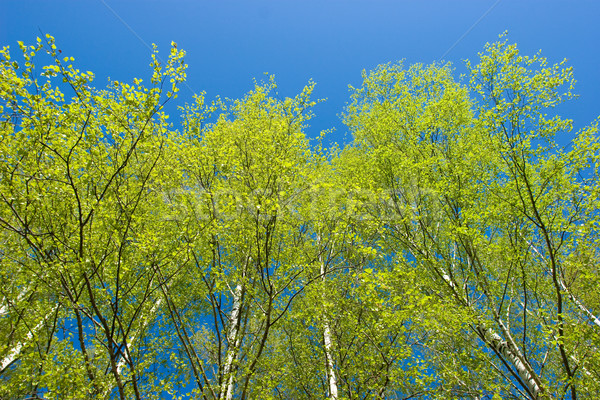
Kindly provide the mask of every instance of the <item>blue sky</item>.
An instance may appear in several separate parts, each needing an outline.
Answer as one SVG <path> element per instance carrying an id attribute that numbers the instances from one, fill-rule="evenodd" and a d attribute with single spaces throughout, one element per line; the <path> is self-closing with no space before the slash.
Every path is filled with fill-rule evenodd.
<path id="1" fill-rule="evenodd" d="M 150 49 L 146 46 L 156 42 L 162 55 L 166 56 L 171 40 L 187 52 L 188 88 L 182 89 L 179 104 L 191 100 L 192 92 L 206 91 L 209 100 L 217 96 L 238 98 L 253 87 L 252 78 L 262 78 L 265 72 L 275 74 L 281 96 L 293 96 L 312 78 L 317 82 L 316 97 L 329 99 L 315 108 L 316 117 L 307 131 L 308 136 L 316 137 L 320 130 L 335 127 L 337 131 L 328 137 L 341 143 L 350 140 L 338 117 L 349 97 L 348 84 L 359 86 L 361 69 L 373 69 L 377 64 L 404 59 L 406 65 L 417 62 L 430 63 L 441 58 L 453 62 L 458 72 L 464 71 L 462 60 L 469 58 L 474 61 L 486 42 L 495 41 L 501 32 L 508 30 L 510 42 L 517 42 L 523 54 L 531 54 L 540 49 L 552 63 L 567 57 L 578 81 L 576 91 L 580 97 L 562 109 L 562 114 L 575 119 L 575 127 L 581 127 L 600 115 L 598 96 L 600 92 L 600 2 L 579 0 L 430 0 L 248 0 L 244 1 L 172 0 L 0 0 L 0 44 L 16 48 L 17 39 L 33 44 L 40 31 L 54 35 L 64 55 L 75 56 L 77 68 L 95 72 L 97 87 L 104 86 L 108 77 L 129 82 L 134 77 L 148 78 L 149 74 Z"/>

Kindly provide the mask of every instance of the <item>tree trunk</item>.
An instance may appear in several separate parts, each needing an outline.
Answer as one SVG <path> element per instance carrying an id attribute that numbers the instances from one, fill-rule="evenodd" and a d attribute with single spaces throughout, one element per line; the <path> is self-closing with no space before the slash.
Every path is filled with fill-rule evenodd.
<path id="1" fill-rule="evenodd" d="M 225 364 L 223 367 L 223 380 L 221 388 L 221 392 L 219 398 L 229 400 L 233 398 L 234 383 L 233 368 L 234 363 L 237 357 L 237 352 L 240 342 L 239 330 L 240 326 L 240 318 L 242 302 L 243 290 L 242 284 L 238 284 L 233 292 L 233 306 L 230 317 L 230 324 L 227 336 L 228 346 L 226 356 Z"/>
<path id="2" fill-rule="evenodd" d="M 537 399 L 541 391 L 541 389 L 536 380 L 529 371 L 523 360 L 523 357 L 518 349 L 512 349 L 509 343 L 501 338 L 498 334 L 494 332 L 491 328 L 487 328 L 482 325 L 475 326 L 475 328 L 481 338 L 497 352 L 505 358 L 516 370 L 520 378 L 527 387 L 529 393 L 533 399 Z"/>
<path id="3" fill-rule="evenodd" d="M 525 364 L 526 361 L 516 345 L 510 343 L 504 340 L 495 332 L 491 328 L 487 328 L 482 324 L 478 324 L 475 329 L 481 338 L 509 363 L 515 368 L 521 380 L 526 386 L 528 391 L 532 398 L 537 399 L 541 391 L 540 385 L 538 384 L 539 380 L 534 377 L 530 371 L 531 367 Z M 441 272 L 442 277 L 453 290 L 458 286 L 443 269 Z M 505 326 L 500 321 L 501 327 Z M 457 296 L 456 291 L 454 296 Z M 504 332 L 508 335 L 508 332 Z"/>
<path id="4" fill-rule="evenodd" d="M 325 353 L 326 358 L 328 379 L 329 390 L 330 400 L 338 400 L 338 392 L 337 381 L 332 357 L 331 352 L 332 347 L 332 343 L 329 324 L 327 320 L 325 320 L 324 325 L 324 333 L 323 333 Z"/>
<path id="5" fill-rule="evenodd" d="M 337 381 L 332 354 L 332 347 L 333 347 L 329 322 L 327 317 L 324 315 L 323 328 L 323 337 L 328 381 L 329 397 L 332 400 L 338 400 L 338 388 Z M 323 259 L 322 252 L 320 250 L 319 254 L 321 280 L 325 283 L 326 265 Z M 319 251 L 321 248 L 321 239 L 319 235 L 317 239 L 319 247 Z"/>
<path id="6" fill-rule="evenodd" d="M 31 341 L 44 324 L 47 318 L 59 308 L 57 303 L 44 317 L 41 321 L 28 332 L 24 340 L 17 343 L 12 349 L 2 360 L 0 364 L 0 373 L 4 372 L 4 370 L 10 366 L 18 357 L 22 348 Z"/>
<path id="7" fill-rule="evenodd" d="M 140 327 L 138 332 L 140 332 L 147 327 L 147 325 L 152 321 L 152 316 L 160 306 L 164 297 L 159 297 L 155 302 L 153 306 L 150 310 Z M 130 352 L 128 347 L 133 344 L 136 339 L 136 334 L 134 333 L 128 341 L 128 344 L 124 351 L 127 355 L 128 358 L 130 358 Z M 117 370 L 119 374 L 127 362 L 126 357 L 122 357 L 119 361 L 117 365 Z"/>

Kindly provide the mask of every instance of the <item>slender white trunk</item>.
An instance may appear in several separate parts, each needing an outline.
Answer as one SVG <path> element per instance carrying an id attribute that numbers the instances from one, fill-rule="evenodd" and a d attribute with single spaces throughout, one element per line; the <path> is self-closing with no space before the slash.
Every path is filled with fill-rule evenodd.
<path id="1" fill-rule="evenodd" d="M 56 304 L 44 317 L 41 321 L 30 330 L 29 330 L 24 339 L 16 344 L 10 351 L 2 360 L 0 364 L 0 373 L 2 372 L 15 361 L 18 357 L 23 347 L 29 343 L 43 326 L 47 318 L 58 309 L 58 304 Z"/>
<path id="2" fill-rule="evenodd" d="M 152 319 L 152 316 L 156 311 L 162 302 L 163 297 L 159 297 L 155 302 L 153 306 L 140 327 L 138 332 L 140 332 L 149 324 Z M 129 358 L 130 360 L 130 352 L 127 346 L 124 350 L 126 357 L 123 355 L 117 364 L 117 374 L 120 375 L 128 360 L 126 359 Z M 128 341 L 128 346 L 133 344 L 136 339 L 136 334 L 133 334 Z M 108 387 L 104 393 L 104 397 L 108 396 L 113 387 Z"/>
<path id="3" fill-rule="evenodd" d="M 333 346 L 329 322 L 327 317 L 323 316 L 323 335 L 324 347 L 328 380 L 329 394 L 331 400 L 338 400 L 338 388 L 337 381 L 332 354 L 332 348 Z M 321 253 L 319 255 L 321 280 L 324 282 L 325 280 L 326 266 Z M 321 240 L 319 236 L 317 240 L 320 248 Z"/>
<path id="4" fill-rule="evenodd" d="M 495 332 L 491 328 L 487 328 L 481 324 L 477 325 L 475 328 L 484 340 L 506 359 L 505 360 L 513 366 L 533 397 L 537 399 L 541 390 L 539 385 L 535 378 L 530 371 L 531 367 L 525 364 L 526 360 L 510 336 L 508 331 L 499 319 L 499 322 L 504 332 L 510 340 L 510 343 L 504 340 Z M 454 282 L 446 272 L 442 270 L 442 277 L 453 289 L 457 287 Z"/>
<path id="5" fill-rule="evenodd" d="M 29 342 L 30 342 L 36 332 L 42 327 L 45 320 L 41 320 L 32 330 L 30 330 L 27 334 L 24 341 L 19 341 L 5 357 L 2 361 L 0 367 L 0 371 L 3 371 L 11 364 L 16 360 L 23 346 Z"/>
<path id="6" fill-rule="evenodd" d="M 335 373 L 333 360 L 331 355 L 332 345 L 329 323 L 325 319 L 324 326 L 324 333 L 323 333 L 325 353 L 327 365 L 327 369 L 329 389 L 330 399 L 333 400 L 338 400 L 338 391 L 336 375 Z"/>
<path id="7" fill-rule="evenodd" d="M 229 319 L 230 323 L 227 335 L 228 346 L 226 354 L 226 359 L 223 368 L 223 382 L 222 382 L 220 398 L 223 399 L 230 400 L 233 398 L 234 382 L 234 377 L 232 372 L 234 363 L 237 356 L 237 352 L 240 342 L 240 338 L 239 336 L 241 304 L 243 288 L 242 284 L 238 284 L 233 291 L 233 307 Z"/>
<path id="8" fill-rule="evenodd" d="M 579 309 L 598 327 L 600 327 L 600 319 L 598 318 L 575 297 L 561 280 L 559 280 L 559 285 L 560 283 L 561 288 L 568 296 Z"/>
<path id="9" fill-rule="evenodd" d="M 0 366 L 0 372 L 4 371 L 7 367 L 15 361 L 19 354 L 24 344 L 23 342 L 18 342 L 6 356 L 2 360 Z M 0 317 L 3 317 L 8 314 L 10 306 L 10 302 L 7 298 L 3 298 L 0 307 Z M 25 339 L 25 343 L 29 342 L 32 338 L 36 331 L 40 329 L 45 319 L 45 317 L 40 323 L 33 328 L 33 330 L 28 332 Z M 15 302 L 13 303 L 19 303 L 29 292 L 29 288 L 24 288 L 19 294 Z"/>
<path id="10" fill-rule="evenodd" d="M 532 394 L 534 398 L 537 398 L 541 390 L 538 384 L 523 361 L 524 358 L 518 349 L 519 348 L 512 348 L 507 341 L 504 340 L 490 328 L 487 328 L 479 324 L 476 329 L 489 345 L 491 346 L 511 364 L 513 365 L 522 381 L 527 385 L 529 392 Z"/>
<path id="11" fill-rule="evenodd" d="M 159 297 L 155 302 L 153 306 L 148 313 L 144 319 L 143 323 L 139 328 L 138 333 L 141 333 L 142 330 L 146 328 L 148 324 L 152 321 L 152 317 L 155 313 L 158 308 L 162 304 L 163 297 Z M 138 336 L 134 333 L 128 340 L 128 346 L 124 350 L 127 357 L 122 356 L 117 365 L 117 372 L 120 373 L 123 368 L 126 364 L 128 360 L 126 359 L 131 358 L 129 348 L 135 341 Z"/>
<path id="12" fill-rule="evenodd" d="M 8 310 L 10 306 L 10 302 L 7 298 L 3 298 L 2 303 L 0 306 L 0 317 L 2 317 L 8 314 Z M 20 303 L 21 300 L 30 293 L 29 288 L 30 287 L 27 287 L 20 292 L 17 298 L 14 302 L 15 303 Z"/>
<path id="13" fill-rule="evenodd" d="M 600 327 L 600 319 L 597 317 L 586 307 L 573 295 L 561 279 L 559 277 L 558 282 L 561 288 L 568 296 L 579 309 L 598 327 Z M 534 252 L 540 256 L 544 262 L 547 262 L 543 254 L 529 241 L 521 235 L 525 240 Z"/>

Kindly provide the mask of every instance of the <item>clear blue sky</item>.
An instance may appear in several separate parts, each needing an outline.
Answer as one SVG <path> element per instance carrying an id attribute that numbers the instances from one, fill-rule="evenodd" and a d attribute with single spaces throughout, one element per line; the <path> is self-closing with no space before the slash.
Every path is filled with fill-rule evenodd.
<path id="1" fill-rule="evenodd" d="M 129 81 L 134 77 L 148 77 L 150 51 L 145 44 L 157 43 L 162 55 L 166 56 L 171 40 L 187 52 L 189 89 L 183 88 L 178 102 L 190 101 L 192 91 L 206 91 L 209 99 L 217 96 L 237 98 L 252 88 L 252 78 L 261 78 L 264 72 L 275 74 L 281 96 L 294 96 L 311 77 L 317 82 L 316 96 L 329 99 L 315 108 L 316 117 L 307 131 L 309 136 L 317 136 L 320 130 L 332 127 L 338 129 L 329 139 L 344 142 L 345 130 L 338 117 L 348 99 L 348 84 L 359 85 L 361 69 L 373 69 L 377 64 L 405 59 L 405 63 L 430 63 L 445 55 L 444 59 L 454 63 L 458 71 L 463 70 L 463 59 L 475 59 L 487 41 L 495 41 L 501 32 L 509 30 L 509 42 L 517 42 L 523 54 L 531 54 L 540 49 L 554 63 L 566 57 L 574 68 L 579 98 L 561 112 L 575 119 L 578 128 L 600 115 L 600 2 L 596 0 L 467 0 L 249 0 L 243 1 L 221 0 L 0 0 L 0 44 L 16 48 L 16 40 L 33 43 L 41 30 L 54 36 L 64 55 L 74 56 L 79 69 L 95 71 L 97 87 L 104 86 L 107 78 Z"/>

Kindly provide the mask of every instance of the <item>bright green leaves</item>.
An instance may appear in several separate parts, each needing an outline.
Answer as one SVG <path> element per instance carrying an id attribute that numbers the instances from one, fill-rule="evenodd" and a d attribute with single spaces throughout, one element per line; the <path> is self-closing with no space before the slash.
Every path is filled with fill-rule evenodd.
<path id="1" fill-rule="evenodd" d="M 171 49 L 169 57 L 165 65 L 163 66 L 157 55 L 158 53 L 157 46 L 153 45 L 152 61 L 150 66 L 153 70 L 151 81 L 154 85 L 162 85 L 169 78 L 170 89 L 167 93 L 167 98 L 176 98 L 179 90 L 178 84 L 184 82 L 186 78 L 186 74 L 187 64 L 184 63 L 185 51 L 177 49 L 177 45 L 175 42 L 171 42 Z"/>
<path id="2" fill-rule="evenodd" d="M 481 122 L 498 135 L 502 136 L 504 141 L 512 146 L 520 146 L 527 147 L 532 140 L 538 139 L 552 140 L 557 133 L 571 130 L 571 121 L 555 115 L 549 119 L 546 112 L 574 96 L 572 92 L 575 81 L 571 67 L 566 67 L 566 60 L 548 67 L 547 60 L 538 53 L 532 57 L 520 55 L 516 45 L 510 45 L 505 41 L 485 45 L 485 51 L 479 54 L 480 62 L 475 66 L 467 65 L 471 70 L 470 86 L 475 93 L 482 97 L 483 105 L 479 111 Z"/>
<path id="3" fill-rule="evenodd" d="M 571 129 L 571 121 L 556 115 L 556 105 L 572 96 L 573 72 L 563 62 L 550 67 L 542 56 L 526 57 L 506 41 L 487 45 L 466 86 L 456 81 L 450 65 L 383 65 L 363 75 L 363 85 L 353 89 L 344 119 L 355 141 L 342 150 L 311 146 L 304 131 L 312 115 L 312 80 L 297 96 L 280 99 L 274 77 L 258 83 L 242 99 L 205 102 L 203 93 L 194 97 L 194 103 L 182 108 L 182 132 L 174 131 L 162 107 L 175 97 L 186 76 L 185 53 L 173 42 L 166 62 L 153 50 L 149 88 L 139 78 L 130 83 L 113 81 L 103 91 L 92 87 L 94 73 L 79 71 L 48 36 L 32 46 L 19 43 L 23 62 L 14 61 L 6 48 L 0 51 L 0 221 L 2 300 L 1 395 L 5 397 L 33 396 L 39 387 L 46 397 L 117 398 L 201 397 L 209 399 L 330 397 L 337 392 L 339 399 L 423 396 L 431 398 L 554 397 L 596 392 L 600 386 L 592 373 L 600 368 L 598 352 L 598 294 L 598 161 L 600 157 L 597 122 L 577 133 L 569 150 L 559 147 L 554 140 Z M 34 63 L 46 56 L 50 63 L 36 70 Z"/>
<path id="4" fill-rule="evenodd" d="M 174 210 L 172 217 L 178 226 L 185 227 L 184 239 L 189 245 L 189 255 L 192 260 L 187 273 L 168 291 L 180 290 L 186 294 L 192 287 L 197 296 L 182 295 L 174 304 L 182 310 L 193 309 L 203 311 L 180 319 L 171 314 L 173 326 L 193 332 L 201 319 L 204 333 L 197 343 L 203 349 L 197 357 L 188 352 L 187 365 L 198 365 L 196 378 L 207 383 L 198 385 L 197 390 L 205 395 L 226 397 L 235 392 L 235 396 L 262 393 L 256 380 L 264 380 L 263 369 L 263 355 L 270 352 L 271 333 L 294 295 L 302 286 L 303 272 L 307 261 L 295 245 L 304 241 L 302 230 L 304 220 L 298 217 L 300 194 L 309 187 L 307 176 L 312 155 L 303 132 L 303 125 L 310 117 L 312 82 L 295 98 L 277 100 L 275 92 L 276 84 L 272 76 L 267 82 L 256 83 L 254 89 L 241 99 L 220 101 L 206 107 L 202 96 L 197 97 L 195 103 L 184 108 L 184 133 L 176 139 L 178 147 L 169 155 L 175 161 L 170 172 L 180 185 L 176 193 L 169 193 L 169 200 Z M 202 117 L 219 113 L 212 124 L 203 124 Z M 178 345 L 187 349 L 191 345 L 181 334 Z M 214 378 L 203 375 L 202 368 L 216 370 Z"/>
<path id="5" fill-rule="evenodd" d="M 55 396 L 104 397 L 118 385 L 122 374 L 134 387 L 148 365 L 124 362 L 126 351 L 138 358 L 135 344 L 155 317 L 153 306 L 157 287 L 153 265 L 172 261 L 183 252 L 174 225 L 164 224 L 164 203 L 159 191 L 170 185 L 163 181 L 161 171 L 165 166 L 164 151 L 169 145 L 171 135 L 164 115 L 158 112 L 166 100 L 159 85 L 147 90 L 138 79 L 131 85 L 117 83 L 104 90 L 92 89 L 93 74 L 75 69 L 72 58 L 60 56 L 51 36 L 34 47 L 21 45 L 25 62 L 22 66 L 11 61 L 6 48 L 3 53 L 1 97 L 5 106 L 2 118 L 2 155 L 0 159 L 0 221 L 7 249 L 12 248 L 10 261 L 3 262 L 3 275 L 12 276 L 4 292 L 12 297 L 3 300 L 3 305 L 10 308 L 11 331 L 4 332 L 8 346 L 1 352 L 3 367 L 12 364 L 4 373 L 3 381 L 10 387 L 22 372 L 34 368 L 23 390 L 38 382 Z M 39 85 L 32 57 L 44 49 L 52 62 L 39 74 L 46 82 Z M 180 53 L 173 56 L 173 70 L 157 73 L 161 80 L 174 75 L 179 83 L 184 72 Z M 75 333 L 73 338 L 57 334 L 57 329 Z M 30 300 L 27 304 L 13 300 L 24 296 Z M 25 71 L 27 76 L 19 77 L 17 71 Z M 129 392 L 130 388 L 119 387 L 119 391 Z M 27 320 L 20 317 L 24 313 L 30 315 Z M 32 312 L 28 307 L 39 310 L 41 314 Z M 16 390 L 11 396 L 20 396 Z"/>
<path id="6" fill-rule="evenodd" d="M 370 201 L 364 205 L 374 215 L 386 215 L 384 253 L 405 255 L 410 264 L 422 271 L 422 284 L 452 303 L 460 317 L 455 320 L 472 333 L 438 329 L 442 336 L 453 337 L 446 343 L 454 349 L 462 341 L 460 354 L 450 349 L 448 358 L 463 366 L 480 325 L 492 328 L 499 333 L 479 335 L 488 349 L 505 349 L 496 354 L 510 371 L 527 378 L 526 383 L 511 381 L 513 393 L 558 393 L 560 385 L 555 385 L 554 376 L 561 376 L 572 384 L 579 378 L 586 388 L 584 375 L 573 372 L 576 365 L 584 366 L 596 358 L 577 353 L 587 328 L 572 321 L 595 317 L 572 291 L 586 280 L 575 277 L 574 270 L 589 269 L 591 264 L 583 261 L 580 268 L 568 260 L 579 254 L 596 259 L 595 245 L 583 238 L 580 232 L 597 229 L 597 200 L 588 201 L 595 191 L 597 176 L 592 161 L 598 153 L 595 125 L 578 134 L 572 151 L 565 153 L 555 142 L 555 136 L 571 131 L 571 121 L 555 114 L 554 107 L 572 96 L 572 70 L 561 63 L 550 67 L 539 54 L 531 58 L 520 55 L 516 46 L 501 42 L 486 46 L 477 66 L 471 66 L 470 88 L 454 82 L 448 66 L 412 67 L 406 71 L 401 65 L 384 65 L 364 76 L 363 86 L 353 92 L 353 101 L 347 110 L 345 121 L 355 136 L 355 145 L 342 153 L 340 172 L 349 176 L 359 175 L 363 190 L 371 190 Z M 454 374 L 440 361 L 440 374 L 466 393 L 485 393 L 504 379 L 489 369 L 492 364 L 479 363 L 475 375 Z M 483 361 L 488 357 L 484 346 L 479 356 Z M 596 304 L 596 300 L 586 297 L 587 305 Z M 432 355 L 440 349 L 431 345 Z"/>
<path id="7" fill-rule="evenodd" d="M 368 75 L 363 71 L 363 86 L 353 91 L 352 97 L 353 101 L 345 114 L 345 121 L 354 131 L 357 140 L 366 140 L 367 143 L 380 144 L 388 142 L 399 145 L 402 140 L 412 143 L 437 140 L 436 134 L 439 130 L 454 131 L 469 120 L 469 102 L 466 91 L 453 81 L 450 67 L 433 65 L 426 67 L 417 64 L 405 70 L 401 64 L 389 64 L 380 66 Z M 369 137 L 361 137 L 368 132 L 370 132 Z"/>
<path id="8" fill-rule="evenodd" d="M 450 163 L 459 158 L 464 159 L 464 149 L 457 150 L 450 146 L 450 142 L 460 142 L 471 121 L 470 102 L 467 91 L 453 80 L 449 66 L 440 67 L 433 65 L 426 67 L 417 64 L 406 71 L 401 64 L 380 66 L 370 74 L 364 74 L 364 82 L 362 87 L 354 90 L 352 95 L 353 103 L 348 107 L 345 117 L 345 122 L 353 132 L 356 139 L 355 145 L 361 146 L 369 153 L 378 172 L 375 176 L 386 177 L 387 182 L 379 182 L 390 189 L 399 184 L 401 190 L 407 189 L 407 185 L 428 186 L 428 190 L 434 190 L 436 180 L 445 191 L 447 186 L 432 175 L 437 171 L 447 174 L 455 170 Z M 399 181 L 392 177 L 398 173 L 405 176 Z"/>

